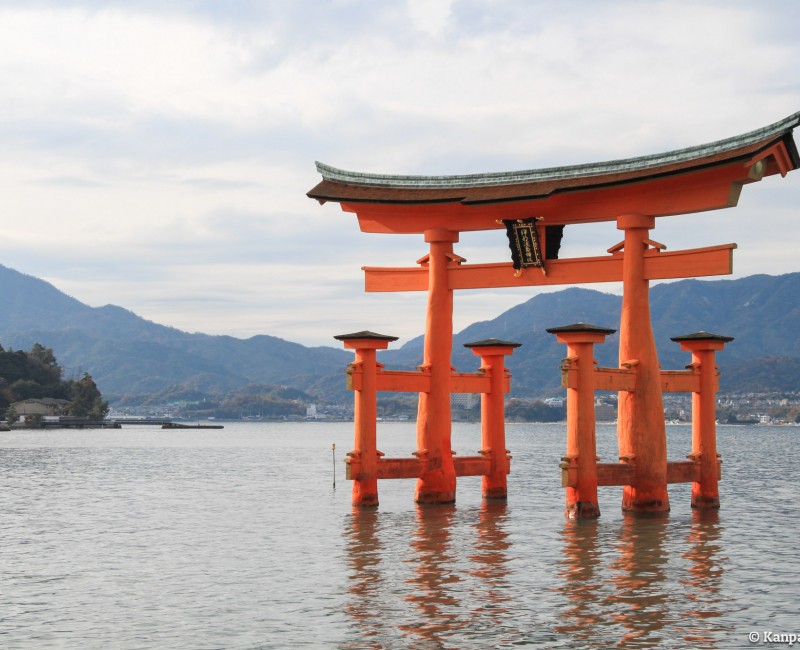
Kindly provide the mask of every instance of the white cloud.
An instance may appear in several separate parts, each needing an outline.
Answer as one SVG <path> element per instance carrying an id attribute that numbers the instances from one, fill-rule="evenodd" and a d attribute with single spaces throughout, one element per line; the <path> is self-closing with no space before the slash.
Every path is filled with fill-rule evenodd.
<path id="1" fill-rule="evenodd" d="M 435 36 L 441 33 L 445 28 L 448 22 L 450 16 L 453 0 L 407 0 L 407 6 L 412 22 L 417 29 L 430 35 Z"/>
<path id="2" fill-rule="evenodd" d="M 423 329 L 425 294 L 364 295 L 361 265 L 410 265 L 426 251 L 421 238 L 359 234 L 355 218 L 333 205 L 317 206 L 304 195 L 319 179 L 312 166 L 315 158 L 344 168 L 393 173 L 456 173 L 550 166 L 646 154 L 722 138 L 762 126 L 800 110 L 800 46 L 790 25 L 800 19 L 798 3 L 699 2 L 695 3 L 613 1 L 601 3 L 452 0 L 379 4 L 363 1 L 216 4 L 39 0 L 4 4 L 0 17 L 0 192 L 5 223 L 3 263 L 44 278 L 89 304 L 117 303 L 158 322 L 211 333 L 280 335 L 304 343 L 330 343 L 330 334 L 366 327 L 409 338 Z M 744 189 L 739 209 L 659 221 L 654 237 L 674 249 L 737 241 L 736 274 L 798 270 L 791 246 L 797 235 L 800 171 L 784 179 L 770 178 Z M 509 290 L 456 297 L 456 327 L 493 316 L 534 293 Z M 570 255 L 600 254 L 619 237 L 611 223 L 569 231 Z M 456 250 L 471 261 L 498 261 L 508 255 L 501 236 L 464 233 Z"/>

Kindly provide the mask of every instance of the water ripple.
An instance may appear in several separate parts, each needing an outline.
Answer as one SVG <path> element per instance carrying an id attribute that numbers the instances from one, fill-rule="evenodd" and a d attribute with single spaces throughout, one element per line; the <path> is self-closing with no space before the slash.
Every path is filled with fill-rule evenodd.
<path id="1" fill-rule="evenodd" d="M 719 446 L 725 460 L 720 512 L 692 512 L 688 485 L 670 486 L 672 512 L 659 517 L 636 517 L 620 513 L 620 488 L 600 488 L 601 519 L 594 521 L 565 521 L 557 463 L 564 448 L 564 426 L 511 425 L 507 439 L 514 456 L 507 503 L 482 502 L 479 478 L 460 479 L 456 505 L 427 507 L 413 505 L 413 481 L 382 481 L 379 509 L 353 510 L 340 466 L 337 487 L 332 489 L 331 442 L 346 450 L 352 435 L 352 424 L 243 424 L 216 431 L 162 433 L 142 427 L 112 431 L 13 432 L 0 434 L 0 645 L 4 648 L 77 647 L 88 648 L 508 648 L 523 645 L 546 648 L 725 648 L 746 646 L 748 631 L 794 632 L 800 613 L 800 569 L 797 564 L 799 507 L 792 475 L 800 460 L 794 427 L 720 427 Z M 382 424 L 378 435 L 386 455 L 408 455 L 415 445 L 413 424 Z M 464 424 L 454 432 L 454 444 L 462 454 L 480 447 L 479 426 Z M 687 427 L 672 427 L 667 438 L 671 457 L 681 458 L 690 442 Z M 598 450 L 603 457 L 614 456 L 614 429 L 598 427 Z"/>

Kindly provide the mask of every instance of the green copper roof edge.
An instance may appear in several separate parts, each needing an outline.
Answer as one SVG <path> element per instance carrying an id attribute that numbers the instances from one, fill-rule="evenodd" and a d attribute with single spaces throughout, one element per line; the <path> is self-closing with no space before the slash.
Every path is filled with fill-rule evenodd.
<path id="1" fill-rule="evenodd" d="M 633 158 L 570 166 L 502 172 L 436 176 L 377 174 L 347 171 L 316 161 L 316 168 L 325 180 L 351 184 L 400 188 L 434 189 L 457 188 L 513 184 L 593 176 L 657 167 L 670 164 L 684 162 L 734 150 L 758 142 L 788 134 L 800 123 L 800 111 L 780 121 L 741 135 L 697 146 Z"/>

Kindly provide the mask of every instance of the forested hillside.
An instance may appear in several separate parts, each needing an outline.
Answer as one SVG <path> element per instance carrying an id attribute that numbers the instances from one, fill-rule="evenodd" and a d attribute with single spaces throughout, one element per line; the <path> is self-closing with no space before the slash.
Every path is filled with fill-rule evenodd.
<path id="1" fill-rule="evenodd" d="M 77 379 L 63 379 L 63 370 L 56 359 L 53 350 L 36 343 L 27 351 L 0 348 L 0 413 L 7 415 L 8 407 L 13 403 L 29 399 L 53 398 L 70 401 L 65 414 L 81 417 L 102 418 L 107 414 L 108 407 L 94 381 L 88 373 Z"/>
<path id="2" fill-rule="evenodd" d="M 0 342 L 7 348 L 30 349 L 37 343 L 54 351 L 69 376 L 92 375 L 105 396 L 113 400 L 186 391 L 206 395 L 230 395 L 252 386 L 261 386 L 263 395 L 275 394 L 279 387 L 297 389 L 318 400 L 348 401 L 343 369 L 353 358 L 351 353 L 334 347 L 308 347 L 265 334 L 247 339 L 184 332 L 153 323 L 117 306 L 90 307 L 65 295 L 49 284 L 0 265 L 0 285 L 6 305 L 0 312 Z M 663 368 L 681 369 L 690 356 L 669 338 L 702 330 L 735 337 L 718 356 L 723 390 L 746 391 L 769 387 L 784 390 L 800 390 L 797 377 L 800 352 L 800 272 L 778 276 L 757 275 L 735 280 L 689 280 L 658 284 L 651 289 L 651 309 L 654 332 Z M 572 286 L 557 292 L 540 294 L 503 313 L 469 326 L 455 335 L 453 362 L 459 371 L 475 371 L 479 362 L 462 344 L 491 337 L 523 343 L 506 362 L 513 375 L 512 397 L 543 396 L 560 393 L 559 363 L 566 351 L 545 329 L 580 321 L 611 328 L 618 327 L 621 296 Z M 389 367 L 415 368 L 422 360 L 422 339 L 414 339 L 400 348 L 380 353 L 379 359 Z M 596 357 L 602 365 L 617 365 L 617 333 L 596 349 Z"/>

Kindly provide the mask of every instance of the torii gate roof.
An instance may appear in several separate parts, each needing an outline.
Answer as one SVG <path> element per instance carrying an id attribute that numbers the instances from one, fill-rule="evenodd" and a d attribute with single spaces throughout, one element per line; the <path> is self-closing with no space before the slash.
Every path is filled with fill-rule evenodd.
<path id="1" fill-rule="evenodd" d="M 321 202 L 340 202 L 345 211 L 357 213 L 362 230 L 372 232 L 420 233 L 431 228 L 447 228 L 459 231 L 497 228 L 496 219 L 543 216 L 545 223 L 556 224 L 611 220 L 622 214 L 635 213 L 662 216 L 735 206 L 743 185 L 777 173 L 784 175 L 800 166 L 800 158 L 791 133 L 800 123 L 799 112 L 777 123 L 737 136 L 706 144 L 658 154 L 591 164 L 495 173 L 441 176 L 390 175 L 344 171 L 319 162 L 315 166 L 324 179 L 306 195 Z"/>

